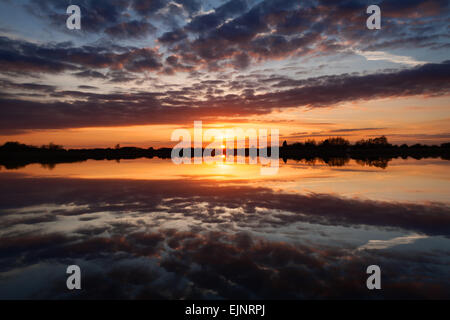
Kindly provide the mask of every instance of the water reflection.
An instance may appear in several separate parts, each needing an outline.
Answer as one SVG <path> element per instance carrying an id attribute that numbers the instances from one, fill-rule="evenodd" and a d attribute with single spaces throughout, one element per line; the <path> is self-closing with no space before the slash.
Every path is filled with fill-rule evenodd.
<path id="1" fill-rule="evenodd" d="M 62 164 L 49 171 L 36 164 L 14 171 L 0 172 L 0 298 L 141 298 L 145 299 L 264 298 L 449 298 L 450 223 L 448 163 L 440 160 L 394 160 L 387 169 L 363 167 L 352 161 L 341 167 L 331 167 L 324 163 L 293 162 L 282 166 L 276 177 L 260 177 L 258 166 L 241 165 L 175 166 L 169 161 L 155 159 L 114 162 L 90 161 L 81 164 Z M 83 270 L 82 291 L 69 292 L 65 286 L 65 268 L 70 264 L 79 264 Z M 379 264 L 383 273 L 382 291 L 367 291 L 365 268 L 371 264 Z M 411 189 L 421 190 L 419 198 Z"/>
<path id="2" fill-rule="evenodd" d="M 396 158 L 380 157 L 375 157 L 364 159 L 352 159 L 349 157 L 311 157 L 309 158 L 302 158 L 294 159 L 282 158 L 283 164 L 292 163 L 304 163 L 308 165 L 325 164 L 332 167 L 340 167 L 348 165 L 352 161 L 362 166 L 378 167 L 383 169 L 387 168 L 390 162 L 397 160 Z M 58 165 L 70 163 L 80 164 L 81 163 L 93 160 L 68 160 L 54 161 L 48 160 L 48 162 L 43 162 L 43 160 L 37 161 L 30 161 L 19 159 L 15 160 L 8 159 L 8 161 L 0 161 L 0 169 L 3 167 L 8 170 L 21 169 L 34 164 L 40 164 L 44 169 L 53 170 Z M 239 163 L 239 158 L 242 163 L 251 163 L 248 157 L 234 156 L 234 164 Z M 115 161 L 118 163 L 127 159 L 113 159 L 108 161 Z M 257 157 L 251 157 L 252 161 L 258 162 Z M 144 158 L 147 159 L 153 159 L 166 160 L 165 158 Z M 227 163 L 223 155 L 223 164 Z M 129 160 L 138 160 L 136 159 L 128 159 Z M 193 163 L 195 158 L 194 157 L 192 161 Z M 168 161 L 162 161 L 166 163 Z"/>

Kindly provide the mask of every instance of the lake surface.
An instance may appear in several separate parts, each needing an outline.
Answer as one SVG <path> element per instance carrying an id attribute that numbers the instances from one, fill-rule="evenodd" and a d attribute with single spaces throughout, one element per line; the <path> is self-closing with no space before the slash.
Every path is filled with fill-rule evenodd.
<path id="1" fill-rule="evenodd" d="M 288 161 L 280 164 L 278 175 L 261 177 L 259 165 L 221 163 L 208 165 L 175 165 L 169 160 L 153 159 L 95 161 L 61 164 L 52 167 L 34 164 L 15 170 L 0 168 L 0 298 L 63 299 L 89 298 L 146 299 L 321 299 L 344 298 L 379 299 L 410 298 L 450 298 L 450 161 L 435 159 L 416 160 L 400 159 L 389 161 L 387 168 L 365 165 L 351 160 L 336 167 L 322 162 Z M 82 290 L 69 291 L 66 287 L 66 267 L 75 264 L 81 266 Z M 368 290 L 366 286 L 366 267 L 377 264 L 381 269 L 381 290 Z"/>

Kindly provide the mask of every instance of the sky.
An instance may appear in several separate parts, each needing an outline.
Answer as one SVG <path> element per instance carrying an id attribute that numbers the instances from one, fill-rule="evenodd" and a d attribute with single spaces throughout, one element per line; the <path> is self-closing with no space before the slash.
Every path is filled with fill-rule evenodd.
<path id="1" fill-rule="evenodd" d="M 172 131 L 181 128 L 192 129 L 195 121 L 203 121 L 203 128 L 256 128 L 279 129 L 281 139 L 290 142 L 341 136 L 353 141 L 384 135 L 393 143 L 416 143 L 437 144 L 450 141 L 450 56 L 450 6 L 448 1 L 412 1 L 248 0 L 150 0 L 18 0 L 0 0 L 0 142 L 13 141 L 37 145 L 53 142 L 68 147 L 157 146 L 174 146 L 170 139 Z M 66 8 L 73 3 L 81 8 L 81 30 L 68 30 Z M 374 3 L 381 8 L 381 30 L 368 30 L 366 8 Z"/>

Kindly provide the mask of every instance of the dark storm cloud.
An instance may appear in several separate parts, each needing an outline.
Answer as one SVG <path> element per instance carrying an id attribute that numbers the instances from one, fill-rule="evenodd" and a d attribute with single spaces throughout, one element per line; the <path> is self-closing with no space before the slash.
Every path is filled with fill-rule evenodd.
<path id="1" fill-rule="evenodd" d="M 82 15 L 82 32 L 87 32 L 98 33 L 103 32 L 111 37 L 120 39 L 125 38 L 141 38 L 155 32 L 156 28 L 151 24 L 144 20 L 131 19 L 127 13 L 128 8 L 133 8 L 143 15 L 153 8 L 161 8 L 164 6 L 166 1 L 148 1 L 106 0 L 81 0 L 76 3 L 80 8 Z M 48 0 L 42 1 L 31 1 L 29 6 L 31 11 L 34 12 L 38 9 L 38 13 L 45 18 L 50 19 L 55 27 L 64 30 L 67 18 L 66 9 L 71 3 L 70 1 Z"/>
<path id="2" fill-rule="evenodd" d="M 379 49 L 402 39 L 405 44 L 419 44 L 423 47 L 439 46 L 445 38 L 446 30 L 438 19 L 432 27 L 418 23 L 411 29 L 393 18 L 398 16 L 406 19 L 445 15 L 449 6 L 444 1 L 406 2 L 388 1 L 380 4 L 383 9 L 383 15 L 389 17 L 384 22 L 385 33 L 367 34 L 361 26 L 365 26 L 367 1 L 333 1 L 303 2 L 284 0 L 272 0 L 259 3 L 250 8 L 239 1 L 231 1 L 207 14 L 197 16 L 184 26 L 184 31 L 196 34 L 193 40 L 186 40 L 172 49 L 184 57 L 186 62 L 197 62 L 212 70 L 233 66 L 239 69 L 239 64 L 229 63 L 235 56 L 245 53 L 255 61 L 277 59 L 295 55 L 305 56 L 313 54 L 320 54 L 324 55 L 346 50 L 351 45 L 358 46 L 366 50 L 375 48 Z M 166 37 L 170 39 L 171 32 L 166 33 Z M 175 34 L 183 34 L 181 30 L 177 30 Z M 423 8 L 433 8 L 433 10 L 423 10 Z"/>
<path id="3" fill-rule="evenodd" d="M 57 87 L 56 86 L 48 85 L 33 83 L 16 83 L 11 81 L 5 80 L 0 80 L 0 87 L 5 88 L 22 90 L 27 91 L 34 91 L 49 92 L 53 92 L 55 91 Z"/>
<path id="4" fill-rule="evenodd" d="M 364 131 L 377 130 L 383 130 L 388 128 L 383 128 L 377 127 L 379 128 L 357 128 L 347 129 L 349 128 L 342 129 L 330 130 L 329 132 L 333 133 L 350 132 Z"/>
<path id="5" fill-rule="evenodd" d="M 103 74 L 99 72 L 91 70 L 84 70 L 86 71 L 81 71 L 73 74 L 75 75 L 75 76 L 83 78 L 91 78 L 106 79 L 107 77 Z"/>
<path id="6" fill-rule="evenodd" d="M 124 68 L 129 71 L 134 72 L 152 71 L 159 70 L 162 66 L 161 61 L 160 63 L 161 56 L 156 49 L 143 48 L 141 49 L 137 49 L 121 55 L 121 59 L 124 59 L 125 63 L 124 64 Z"/>
<path id="7" fill-rule="evenodd" d="M 128 39 L 131 38 L 141 38 L 155 32 L 156 28 L 151 24 L 147 22 L 143 21 L 134 20 L 129 22 L 124 22 L 110 27 L 105 29 L 105 33 L 116 38 Z"/>
<path id="8" fill-rule="evenodd" d="M 383 9 L 383 19 L 384 33 L 364 33 L 367 1 L 319 1 L 267 0 L 251 4 L 243 0 L 230 0 L 205 13 L 201 13 L 202 3 L 196 0 L 175 1 L 161 0 L 152 1 L 136 0 L 126 0 L 104 1 L 82 0 L 79 4 L 83 12 L 83 32 L 102 33 L 119 39 L 140 38 L 156 31 L 149 21 L 158 21 L 167 25 L 160 30 L 159 43 L 167 45 L 178 44 L 168 50 L 181 56 L 184 64 L 196 63 L 209 70 L 218 70 L 230 67 L 241 69 L 254 62 L 282 58 L 294 55 L 307 56 L 312 54 L 321 55 L 334 53 L 345 50 L 352 45 L 365 50 L 373 50 L 383 48 L 395 48 L 402 44 L 407 46 L 436 47 L 445 45 L 446 38 L 445 19 L 449 7 L 447 1 L 379 1 L 380 5 Z M 65 27 L 67 2 L 53 0 L 31 1 L 30 6 L 38 10 L 41 15 L 59 24 L 61 28 Z M 244 55 L 248 61 L 241 63 Z"/>
<path id="9" fill-rule="evenodd" d="M 98 90 L 100 88 L 93 86 L 85 85 L 81 85 L 77 87 L 80 89 L 94 90 Z"/>
<path id="10" fill-rule="evenodd" d="M 450 61 L 446 61 L 440 64 L 426 64 L 418 67 L 391 72 L 362 75 L 348 74 L 332 76 L 326 76 L 301 80 L 283 80 L 273 85 L 273 87 L 293 87 L 295 88 L 262 95 L 255 98 L 261 101 L 259 105 L 264 105 L 264 101 L 275 99 L 279 107 L 310 106 L 323 106 L 347 101 L 376 99 L 377 98 L 429 94 L 436 95 L 449 93 L 449 89 L 446 84 L 450 79 L 449 73 L 450 69 Z"/>
<path id="11" fill-rule="evenodd" d="M 42 72 L 49 73 L 59 73 L 68 70 L 74 70 L 76 67 L 64 61 L 55 61 L 51 59 L 34 54 L 39 48 L 38 46 L 28 42 L 17 40 L 13 40 L 6 37 L 0 37 L 0 67 L 2 72 L 21 72 L 38 73 Z"/>
<path id="12" fill-rule="evenodd" d="M 244 108 L 237 106 L 232 106 L 228 109 L 212 107 L 193 108 L 191 103 L 184 99 L 180 100 L 175 97 L 157 98 L 150 95 L 142 95 L 140 99 L 134 95 L 121 94 L 115 95 L 104 95 L 105 100 L 96 100 L 95 95 L 85 92 L 67 91 L 53 94 L 54 97 L 72 96 L 78 99 L 92 99 L 87 101 L 43 103 L 20 100 L 0 99 L 1 106 L 8 106 L 2 109 L 1 127 L 2 133 L 11 130 L 15 130 L 19 127 L 28 128 L 61 128 L 122 125 L 137 124 L 176 123 L 188 123 L 200 118 L 206 118 L 218 116 L 226 116 L 230 114 L 243 115 L 251 115 L 257 112 L 250 107 Z M 7 124 L 6 119 L 16 118 L 16 122 Z M 90 113 L 90 117 L 85 116 Z"/>
<path id="13" fill-rule="evenodd" d="M 224 80 L 231 75 L 222 72 L 226 68 L 245 69 L 260 61 L 284 58 L 289 55 L 324 54 L 347 48 L 349 44 L 361 41 L 367 49 L 377 43 L 396 48 L 402 40 L 436 46 L 436 39 L 447 39 L 438 33 L 439 26 L 425 32 L 422 23 L 414 24 L 419 30 L 410 38 L 407 30 L 399 28 L 395 21 L 386 26 L 387 31 L 378 37 L 368 36 L 354 27 L 366 18 L 365 13 L 360 11 L 364 3 L 357 1 L 333 3 L 325 1 L 314 3 L 286 0 L 264 1 L 252 6 L 238 0 L 232 0 L 210 12 L 193 16 L 186 25 L 162 32 L 158 40 L 163 48 L 148 48 L 126 47 L 101 41 L 93 45 L 77 46 L 70 42 L 40 44 L 1 37 L 0 64 L 4 76 L 9 77 L 15 74 L 34 76 L 44 73 L 69 73 L 80 78 L 100 79 L 112 83 L 143 82 L 142 73 L 153 72 L 157 75 L 173 75 L 179 72 L 188 72 L 197 81 L 191 84 L 188 90 L 175 94 L 180 89 L 154 84 L 154 90 L 161 90 L 158 95 L 144 95 L 138 92 L 134 94 L 96 95 L 72 91 L 59 92 L 54 88 L 40 87 L 33 81 L 26 81 L 28 88 L 23 87 L 22 96 L 6 91 L 1 94 L 2 104 L 1 131 L 6 134 L 16 130 L 161 123 L 186 123 L 201 117 L 215 119 L 222 116 L 236 118 L 269 113 L 276 109 L 295 107 L 319 107 L 360 100 L 417 95 L 437 95 L 448 94 L 449 62 L 427 64 L 415 68 L 365 74 L 347 74 L 319 77 L 300 80 L 286 76 L 236 76 L 226 84 L 209 84 L 200 82 L 201 70 L 220 71 Z M 144 16 L 155 14 L 167 5 L 166 1 L 123 1 L 109 2 L 84 1 L 80 4 L 93 9 L 86 21 L 89 26 L 104 21 L 106 30 L 118 37 L 138 36 L 149 29 Z M 418 17 L 426 16 L 435 19 L 435 15 L 445 11 L 448 6 L 440 1 L 412 2 L 402 4 L 392 1 L 388 16 L 394 16 L 407 8 Z M 43 10 L 62 7 L 60 2 L 47 0 L 42 2 L 32 2 Z M 197 1 L 178 1 L 184 8 L 189 7 L 191 13 L 202 8 Z M 122 18 L 125 9 L 135 10 L 142 18 Z M 43 98 L 50 93 L 53 99 L 45 102 L 30 100 L 36 97 Z M 224 94 L 231 89 L 233 94 Z M 85 117 L 86 112 L 93 116 Z"/>
<path id="14" fill-rule="evenodd" d="M 164 44 L 170 44 L 183 40 L 187 38 L 187 35 L 183 30 L 179 29 L 177 30 L 172 31 L 168 32 L 165 32 L 159 39 L 158 37 L 158 41 Z"/>
<path id="15" fill-rule="evenodd" d="M 360 31 L 359 24 L 364 25 L 366 3 L 359 1 L 346 1 L 336 2 L 320 1 L 319 3 L 282 0 L 263 1 L 249 8 L 247 1 L 231 0 L 204 14 L 196 14 L 183 26 L 162 30 L 159 43 L 170 46 L 169 53 L 175 53 L 179 58 L 179 64 L 189 68 L 175 68 L 168 66 L 164 69 L 164 73 L 188 72 L 194 69 L 204 68 L 208 70 L 217 71 L 230 67 L 237 69 L 244 69 L 256 62 L 287 57 L 293 55 L 327 54 L 345 50 L 352 43 L 366 49 L 374 50 L 379 45 L 383 48 L 410 44 L 425 47 L 442 46 L 446 35 L 438 30 L 442 23 L 436 23 L 437 27 L 430 29 L 430 25 L 417 24 L 413 33 L 407 31 L 405 24 L 399 25 L 393 20 L 386 23 L 388 31 L 376 37 Z M 21 72 L 49 72 L 54 73 L 76 68 L 79 64 L 92 68 L 118 68 L 125 65 L 126 54 L 121 55 L 108 48 L 102 48 L 97 46 L 76 48 L 72 46 L 51 48 L 45 45 L 39 48 L 35 44 L 25 43 L 6 43 L 5 48 L 10 50 L 2 51 L 0 63 L 4 71 Z M 102 30 L 108 35 L 122 39 L 143 37 L 155 31 L 155 27 L 146 20 L 148 16 L 160 14 L 161 21 L 168 19 L 161 16 L 170 12 L 175 4 L 165 0 L 151 1 L 126 0 L 106 1 L 97 1 L 85 0 L 79 4 L 83 9 L 83 28 L 90 32 Z M 448 5 L 441 1 L 434 1 L 399 3 L 392 1 L 386 3 L 388 15 L 394 16 L 402 12 L 413 12 L 415 16 L 440 15 L 447 10 Z M 66 3 L 54 0 L 31 1 L 30 6 L 39 8 L 42 15 L 48 14 L 51 19 L 65 19 L 65 11 Z M 138 72 L 163 69 L 159 62 L 142 60 L 128 64 L 130 71 Z M 192 15 L 202 7 L 198 1 L 175 1 Z M 140 18 L 130 16 L 126 10 L 133 10 Z M 188 33 L 195 35 L 189 39 Z M 146 56 L 151 60 L 156 58 Z M 163 8 L 168 12 L 162 13 Z M 142 50 L 138 48 L 128 50 Z"/>
<path id="16" fill-rule="evenodd" d="M 67 70 L 82 70 L 74 75 L 80 76 L 100 78 L 102 77 L 98 71 L 92 70 L 85 70 L 84 68 L 95 69 L 108 68 L 112 70 L 123 69 L 133 72 L 154 71 L 159 70 L 162 66 L 161 61 L 161 55 L 156 49 L 148 48 L 104 47 L 87 46 L 77 47 L 66 43 L 50 44 L 41 46 L 30 42 L 15 40 L 4 37 L 0 37 L 0 43 L 3 47 L 0 51 L 0 65 L 3 71 L 37 73 L 41 72 L 56 73 L 60 73 Z"/>
<path id="17" fill-rule="evenodd" d="M 181 72 L 193 70 L 194 68 L 193 66 L 185 65 L 179 62 L 179 57 L 175 55 L 172 55 L 166 58 L 166 65 L 167 65 L 164 71 L 167 74 L 175 74 L 176 72 L 183 71 Z M 167 92 L 167 93 L 171 94 L 168 92 Z"/>
<path id="18" fill-rule="evenodd" d="M 173 0 L 175 1 L 167 0 L 154 0 L 150 1 L 146 0 L 129 0 L 132 10 L 133 9 L 139 14 L 143 16 L 149 16 L 158 17 L 157 13 L 161 12 L 157 12 L 164 8 L 167 8 L 170 13 L 170 6 L 174 3 L 182 6 L 185 11 L 190 15 L 197 13 L 201 8 L 201 0 Z"/>
<path id="19" fill-rule="evenodd" d="M 108 26 L 113 25 L 120 22 L 122 14 L 126 10 L 129 5 L 129 1 L 123 0 L 80 0 L 75 4 L 79 6 L 82 13 L 83 21 L 83 29 L 90 32 L 97 32 Z M 66 21 L 67 17 L 66 10 L 69 5 L 73 4 L 72 1 L 48 0 L 31 0 L 29 5 L 28 5 L 31 12 L 36 13 L 51 21 L 56 27 L 63 29 L 66 25 Z"/>
<path id="20" fill-rule="evenodd" d="M 422 17 L 436 15 L 447 10 L 450 6 L 449 2 L 445 0 L 426 0 L 428 1 L 418 0 L 409 1 L 393 0 L 395 1 L 389 0 L 391 1 L 383 1 L 382 4 L 385 9 L 388 16 L 399 17 L 411 17 L 409 16 Z"/>
<path id="21" fill-rule="evenodd" d="M 195 16 L 192 21 L 187 24 L 185 28 L 190 31 L 201 33 L 209 31 L 215 28 L 224 22 L 226 19 L 243 12 L 247 9 L 247 1 L 243 0 L 230 0 L 217 8 L 211 13 L 204 14 Z"/>
<path id="22" fill-rule="evenodd" d="M 173 1 L 167 0 L 81 0 L 76 3 L 80 8 L 82 15 L 82 27 L 81 32 L 100 34 L 102 33 L 116 39 L 133 38 L 142 38 L 156 31 L 156 29 L 147 19 L 156 19 L 168 25 L 175 25 L 172 20 L 177 16 L 182 17 L 185 11 L 189 17 L 201 9 L 201 3 L 197 0 L 177 0 Z M 66 21 L 67 17 L 66 10 L 70 4 L 75 4 L 70 1 L 50 0 L 32 0 L 25 6 L 34 14 L 52 23 L 52 25 L 62 31 L 65 31 Z M 166 12 L 161 12 L 162 9 L 167 9 Z M 133 15 L 140 18 L 136 20 Z"/>
<path id="23" fill-rule="evenodd" d="M 136 80 L 136 78 L 132 73 L 121 70 L 115 70 L 107 73 L 106 78 L 112 83 L 124 83 L 129 82 L 133 80 Z"/>
<path id="24" fill-rule="evenodd" d="M 444 139 L 450 139 L 450 133 L 448 132 L 438 133 L 434 134 L 430 134 L 417 132 L 416 134 L 397 134 L 395 133 L 389 134 L 389 137 L 396 138 L 413 138 L 416 140 L 423 140 Z M 369 136 L 373 137 L 377 135 L 369 135 Z"/>
<path id="25" fill-rule="evenodd" d="M 157 11 L 161 9 L 166 5 L 167 1 L 165 0 L 155 0 L 151 1 L 143 0 L 132 0 L 130 2 L 133 9 L 140 14 L 145 16 L 156 12 Z"/>
<path id="26" fill-rule="evenodd" d="M 351 136 L 351 133 L 355 132 L 359 132 L 377 130 L 384 130 L 389 128 L 383 127 L 369 127 L 367 128 L 347 128 L 331 130 L 325 130 L 317 132 L 295 132 L 290 134 L 285 138 L 297 138 L 320 137 L 328 137 L 328 138 L 333 135 L 339 134 L 339 136 Z M 368 135 L 371 136 L 380 136 L 378 135 Z M 388 135 L 391 136 L 391 134 Z"/>
<path id="27" fill-rule="evenodd" d="M 299 81 L 287 79 L 278 80 L 273 84 L 273 88 L 286 87 L 291 88 L 262 94 L 250 94 L 251 84 L 247 87 L 238 81 L 234 86 L 243 90 L 241 94 L 211 95 L 215 90 L 220 89 L 221 83 L 204 82 L 182 91 L 145 92 L 106 94 L 97 94 L 78 91 L 56 91 L 51 94 L 55 98 L 76 98 L 71 102 L 62 101 L 46 102 L 28 101 L 8 96 L 1 97 L 2 113 L 0 124 L 4 132 L 17 129 L 67 128 L 74 127 L 164 123 L 188 123 L 201 118 L 216 118 L 221 116 L 236 117 L 245 117 L 251 115 L 267 114 L 276 109 L 305 106 L 310 108 L 328 106 L 350 101 L 418 95 L 441 95 L 449 93 L 450 69 L 450 60 L 440 64 L 427 64 L 414 68 L 362 75 L 348 74 L 318 77 Z M 149 49 L 140 49 L 120 55 L 126 70 L 137 71 L 159 69 L 161 65 L 156 58 L 157 53 Z M 128 81 L 134 79 L 131 74 L 119 70 L 108 76 L 117 81 Z M 177 69 L 190 67 L 179 63 L 178 56 L 168 57 L 167 65 Z M 201 90 L 206 94 L 207 100 L 201 99 L 198 95 Z M 44 92 L 49 90 L 45 87 Z"/>
<path id="28" fill-rule="evenodd" d="M 13 54 L 10 52 L 0 50 L 0 67 L 2 71 L 17 72 L 34 72 L 38 73 L 42 72 L 49 73 L 58 73 L 67 70 L 71 70 L 76 69 L 75 67 L 64 63 L 60 63 L 37 57 L 33 57 L 17 54 Z"/>
<path id="29" fill-rule="evenodd" d="M 447 44 L 439 44 L 436 40 L 440 39 L 444 40 L 446 38 L 441 35 L 430 35 L 426 36 L 407 37 L 399 39 L 389 40 L 384 41 L 375 43 L 364 48 L 364 50 L 371 51 L 375 51 L 383 49 L 397 49 L 412 48 L 410 49 L 419 48 L 432 48 L 436 46 L 444 46 Z"/>

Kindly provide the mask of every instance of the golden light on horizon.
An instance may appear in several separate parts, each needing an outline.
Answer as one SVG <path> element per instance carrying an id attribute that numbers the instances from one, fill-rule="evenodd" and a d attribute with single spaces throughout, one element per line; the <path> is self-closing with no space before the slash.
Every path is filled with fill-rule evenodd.
<path id="1" fill-rule="evenodd" d="M 232 138 L 227 135 L 227 130 L 238 127 L 247 130 L 253 128 L 279 129 L 281 139 L 291 143 L 311 139 L 321 140 L 331 136 L 341 136 L 353 142 L 362 139 L 379 135 L 386 135 L 391 143 L 398 144 L 405 143 L 410 144 L 414 143 L 439 144 L 447 141 L 446 131 L 448 120 L 448 107 L 449 95 L 426 99 L 415 97 L 409 97 L 394 99 L 377 99 L 362 102 L 342 104 L 338 107 L 307 110 L 308 112 L 291 109 L 271 113 L 272 120 L 269 116 L 256 116 L 248 118 L 247 122 L 231 121 L 203 121 L 203 130 L 216 129 L 222 131 L 217 142 L 224 145 Z M 172 131 L 179 128 L 187 128 L 193 137 L 194 123 L 183 124 L 131 125 L 104 127 L 95 127 L 29 130 L 16 134 L 0 136 L 0 143 L 15 141 L 38 146 L 52 142 L 67 148 L 84 148 L 113 147 L 118 144 L 122 146 L 149 147 L 159 148 L 164 147 L 173 147 L 176 143 L 169 141 Z M 212 140 L 203 140 L 204 146 Z M 390 114 L 389 120 L 384 116 Z"/>

